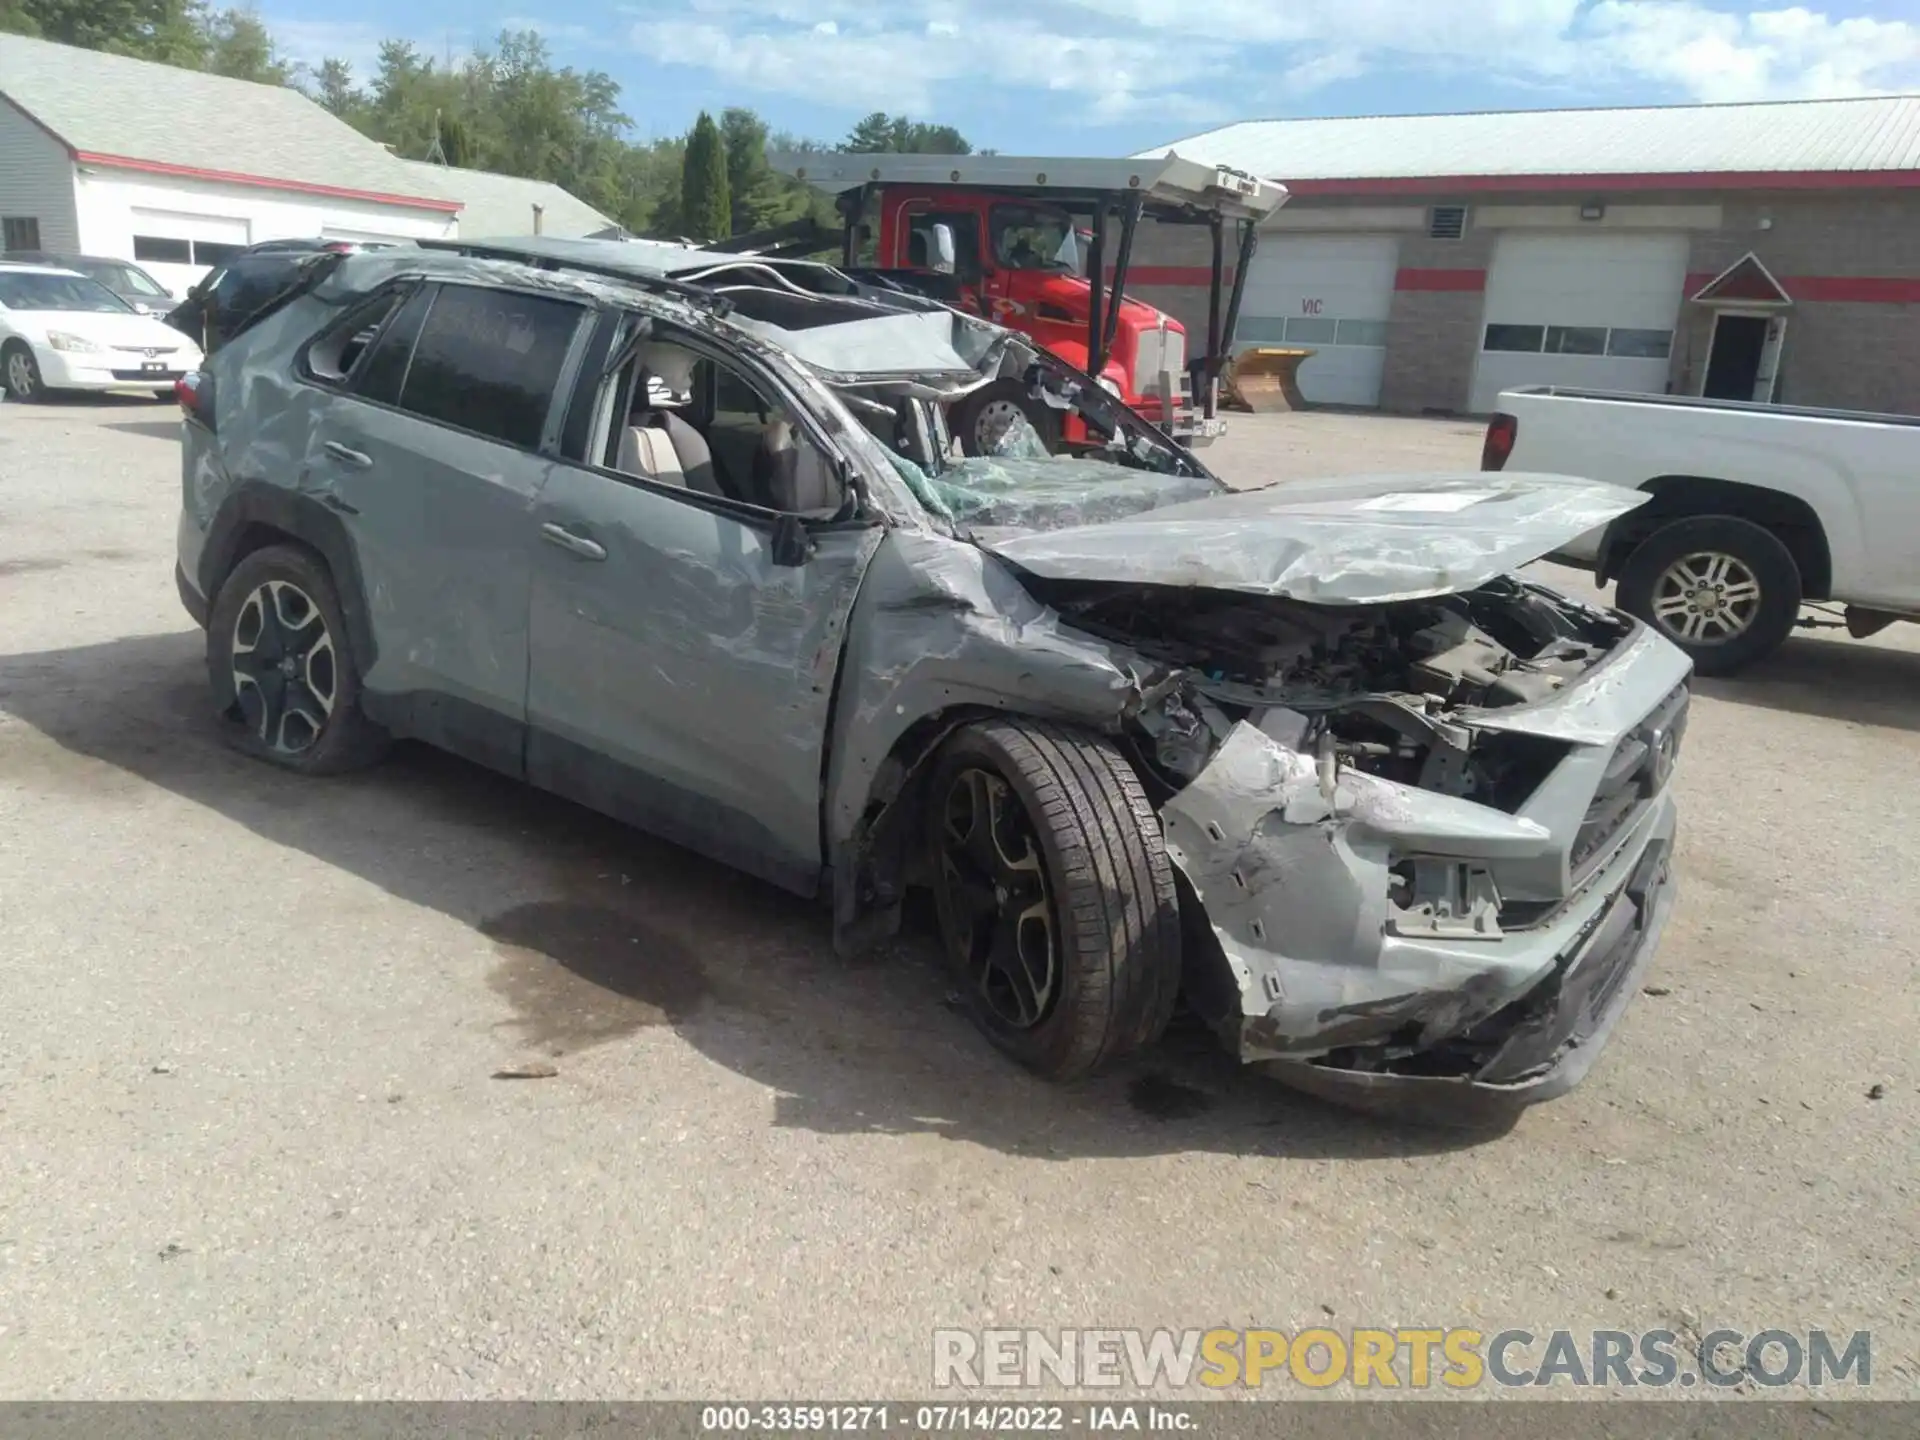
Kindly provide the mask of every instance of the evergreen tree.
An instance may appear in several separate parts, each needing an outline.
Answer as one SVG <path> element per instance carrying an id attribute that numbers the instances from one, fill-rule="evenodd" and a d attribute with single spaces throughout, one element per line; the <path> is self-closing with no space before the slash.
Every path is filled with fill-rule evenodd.
<path id="1" fill-rule="evenodd" d="M 687 237 L 699 241 L 708 241 L 726 237 L 731 231 L 732 216 L 728 189 L 727 154 L 720 132 L 710 114 L 702 110 L 687 140 L 682 172 L 680 222 Z"/>

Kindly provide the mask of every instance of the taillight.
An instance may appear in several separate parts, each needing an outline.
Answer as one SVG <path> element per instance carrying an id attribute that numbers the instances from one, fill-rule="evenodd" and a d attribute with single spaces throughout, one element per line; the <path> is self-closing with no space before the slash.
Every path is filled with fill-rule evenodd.
<path id="1" fill-rule="evenodd" d="M 211 430 L 215 429 L 214 396 L 214 381 L 211 375 L 203 371 L 188 371 L 175 382 L 174 393 L 184 415 Z"/>
<path id="2" fill-rule="evenodd" d="M 1489 421 L 1483 445 L 1481 467 L 1483 471 L 1501 471 L 1510 457 L 1517 439 L 1518 421 L 1515 416 L 1498 412 Z"/>

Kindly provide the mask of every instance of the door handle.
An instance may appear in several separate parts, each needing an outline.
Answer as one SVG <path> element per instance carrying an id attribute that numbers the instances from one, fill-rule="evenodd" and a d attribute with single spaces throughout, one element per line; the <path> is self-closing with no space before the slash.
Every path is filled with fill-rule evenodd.
<path id="1" fill-rule="evenodd" d="M 323 446 L 325 453 L 344 464 L 356 468 L 363 469 L 370 468 L 373 462 L 370 456 L 336 441 L 326 441 Z"/>
<path id="2" fill-rule="evenodd" d="M 555 523 L 546 523 L 541 526 L 542 538 L 586 560 L 605 561 L 608 553 L 604 546 L 586 537 L 578 535 Z"/>

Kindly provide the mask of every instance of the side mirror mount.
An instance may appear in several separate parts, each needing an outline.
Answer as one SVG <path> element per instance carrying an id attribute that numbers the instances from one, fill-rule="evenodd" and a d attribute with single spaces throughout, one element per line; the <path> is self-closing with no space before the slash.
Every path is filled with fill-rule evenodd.
<path id="1" fill-rule="evenodd" d="M 931 231 L 932 254 L 930 258 L 930 267 L 934 274 L 953 275 L 956 269 L 956 249 L 952 227 L 943 221 L 933 224 Z"/>
<path id="2" fill-rule="evenodd" d="M 815 550 L 815 543 L 802 518 L 797 514 L 786 512 L 777 516 L 770 540 L 769 559 L 773 565 L 785 568 L 801 568 L 809 561 Z"/>

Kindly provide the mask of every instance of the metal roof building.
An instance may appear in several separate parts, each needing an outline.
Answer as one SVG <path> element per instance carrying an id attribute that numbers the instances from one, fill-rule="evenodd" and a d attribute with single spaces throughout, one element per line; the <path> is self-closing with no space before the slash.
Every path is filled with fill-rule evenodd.
<path id="1" fill-rule="evenodd" d="M 0 213 L 8 249 L 72 250 L 138 260 L 169 286 L 183 286 L 232 251 L 260 240 L 324 235 L 350 239 L 406 240 L 452 234 L 462 204 L 411 167 L 303 95 L 287 87 L 253 83 L 13 35 L 0 35 Z"/>
<path id="2" fill-rule="evenodd" d="M 1745 104 L 1245 121 L 1153 148 L 1135 159 L 1174 152 L 1287 182 L 1298 193 L 1391 193 L 1395 181 L 1432 185 L 1440 177 L 1481 189 L 1606 180 L 1652 186 L 1669 180 L 1697 188 L 1707 176 L 1723 183 L 1795 185 L 1798 177 L 1877 177 L 1920 170 L 1920 97 L 1893 97 Z M 1358 182 L 1357 192 L 1336 182 Z"/>
<path id="3" fill-rule="evenodd" d="M 473 169 L 445 166 L 430 162 L 401 160 L 401 164 L 418 175 L 417 185 L 428 186 L 461 202 L 459 230 L 462 237 L 479 238 L 540 234 L 571 238 L 589 237 L 612 226 L 615 222 L 555 183 Z"/>
<path id="4" fill-rule="evenodd" d="M 1920 413 L 1920 96 L 1798 102 L 1244 121 L 1153 147 L 1135 158 L 1176 154 L 1285 183 L 1293 198 L 1266 224 L 1234 341 L 1303 350 L 1299 389 L 1309 402 L 1449 413 L 1484 413 L 1514 384 L 1551 383 Z M 1163 235 L 1135 273 L 1155 283 L 1148 297 L 1193 325 L 1204 323 L 1202 258 Z"/>

